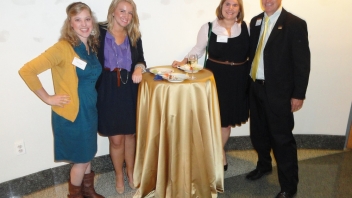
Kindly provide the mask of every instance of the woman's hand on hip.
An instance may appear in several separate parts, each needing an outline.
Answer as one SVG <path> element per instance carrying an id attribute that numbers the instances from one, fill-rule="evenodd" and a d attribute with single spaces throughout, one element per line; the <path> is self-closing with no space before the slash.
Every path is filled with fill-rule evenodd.
<path id="1" fill-rule="evenodd" d="M 47 104 L 51 106 L 55 106 L 64 107 L 64 105 L 69 104 L 70 100 L 70 96 L 65 94 L 57 95 L 49 95 L 44 88 L 41 88 L 33 92 L 39 97 L 39 98 Z"/>
<path id="2" fill-rule="evenodd" d="M 52 106 L 56 106 L 63 107 L 68 104 L 70 103 L 70 97 L 67 95 L 51 95 L 53 96 L 49 96 L 46 102 L 48 104 Z"/>

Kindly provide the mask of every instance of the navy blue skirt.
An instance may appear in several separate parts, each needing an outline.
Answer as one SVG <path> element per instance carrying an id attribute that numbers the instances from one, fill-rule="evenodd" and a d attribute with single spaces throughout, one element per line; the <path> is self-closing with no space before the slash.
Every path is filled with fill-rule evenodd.
<path id="1" fill-rule="evenodd" d="M 101 78 L 100 83 L 97 90 L 98 92 L 98 99 L 97 103 L 98 113 L 98 130 L 101 135 L 105 136 L 109 136 L 131 134 L 136 134 L 136 112 L 138 89 L 139 84 L 133 83 L 132 78 L 132 73 L 126 70 L 122 69 L 120 72 L 121 76 L 119 86 L 117 82 L 117 72 L 115 71 L 103 70 Z"/>

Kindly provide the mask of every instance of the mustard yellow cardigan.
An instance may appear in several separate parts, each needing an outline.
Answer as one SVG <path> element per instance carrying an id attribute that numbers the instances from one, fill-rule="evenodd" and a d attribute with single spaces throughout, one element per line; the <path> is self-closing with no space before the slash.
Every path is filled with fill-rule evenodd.
<path id="1" fill-rule="evenodd" d="M 73 122 L 76 118 L 79 110 L 78 83 L 78 78 L 76 72 L 76 67 L 72 63 L 74 57 L 80 58 L 75 52 L 71 44 L 66 41 L 59 41 L 40 55 L 24 65 L 19 71 L 20 76 L 21 76 L 31 90 L 35 91 L 43 87 L 37 75 L 49 69 L 51 69 L 54 88 L 55 94 L 66 94 L 70 96 L 70 103 L 64 106 L 65 107 L 52 106 L 52 110 L 64 118 Z"/>

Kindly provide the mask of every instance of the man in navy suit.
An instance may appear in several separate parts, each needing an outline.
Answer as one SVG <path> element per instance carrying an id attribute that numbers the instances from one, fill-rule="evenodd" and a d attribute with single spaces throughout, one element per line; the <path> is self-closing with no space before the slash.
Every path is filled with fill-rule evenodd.
<path id="1" fill-rule="evenodd" d="M 286 11 L 281 5 L 282 0 L 261 0 L 262 6 L 264 12 L 254 17 L 250 23 L 250 51 L 249 60 L 251 65 L 250 106 L 250 135 L 253 146 L 258 154 L 258 159 L 256 169 L 251 172 L 245 177 L 250 180 L 255 180 L 272 171 L 271 157 L 270 154 L 272 148 L 277 164 L 278 174 L 281 190 L 276 197 L 278 198 L 291 197 L 296 194 L 298 182 L 298 170 L 297 149 L 295 140 L 292 133 L 294 126 L 294 118 L 293 113 L 301 109 L 304 101 L 310 72 L 310 51 L 309 47 L 307 25 L 305 21 Z"/>

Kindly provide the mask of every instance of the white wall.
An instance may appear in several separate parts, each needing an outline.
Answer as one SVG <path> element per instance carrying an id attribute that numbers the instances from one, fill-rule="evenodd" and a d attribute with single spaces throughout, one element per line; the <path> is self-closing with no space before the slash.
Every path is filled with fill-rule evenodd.
<path id="1" fill-rule="evenodd" d="M 73 0 L 2 0 L 0 4 L 0 61 L 1 65 L 0 80 L 0 183 L 53 167 L 65 164 L 53 162 L 53 142 L 50 117 L 50 108 L 37 98 L 28 88 L 18 74 L 18 70 L 25 63 L 38 55 L 57 41 L 65 16 L 65 8 Z M 293 1 L 283 0 L 283 7 L 307 21 L 312 59 L 310 80 L 307 93 L 307 97 L 303 109 L 295 114 L 296 122 L 294 134 L 318 134 L 345 135 L 352 95 L 352 69 L 350 65 L 352 61 L 352 40 L 350 35 L 352 31 L 351 21 L 347 14 L 352 5 L 352 0 L 342 0 L 338 3 L 326 0 L 297 0 Z M 214 19 L 218 0 L 161 0 L 157 1 L 135 0 L 137 4 L 140 18 L 145 55 L 148 66 L 168 65 L 174 60 L 181 60 L 195 43 L 198 30 L 202 24 Z M 91 6 L 99 21 L 105 20 L 110 0 L 84 0 L 87 4 Z M 244 0 L 245 12 L 245 19 L 248 23 L 252 17 L 260 12 L 259 0 Z M 97 156 L 108 154 L 108 143 L 107 138 L 99 137 Z M 26 154 L 17 156 L 14 152 L 14 142 L 21 139 L 25 140 Z M 51 72 L 44 72 L 40 77 L 46 89 L 52 93 Z M 232 129 L 232 136 L 249 135 L 248 124 Z"/>

